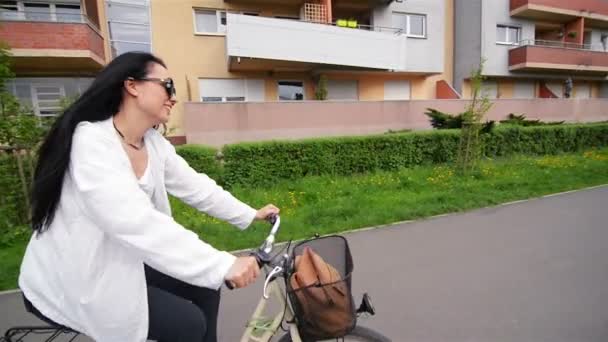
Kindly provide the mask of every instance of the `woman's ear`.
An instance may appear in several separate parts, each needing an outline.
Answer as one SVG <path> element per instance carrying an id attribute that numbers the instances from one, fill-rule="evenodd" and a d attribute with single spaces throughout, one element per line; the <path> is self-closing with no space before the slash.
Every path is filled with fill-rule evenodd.
<path id="1" fill-rule="evenodd" d="M 135 97 L 139 96 L 138 95 L 138 92 L 136 86 L 136 81 L 132 79 L 126 79 L 123 84 L 126 91 L 126 92 Z"/>

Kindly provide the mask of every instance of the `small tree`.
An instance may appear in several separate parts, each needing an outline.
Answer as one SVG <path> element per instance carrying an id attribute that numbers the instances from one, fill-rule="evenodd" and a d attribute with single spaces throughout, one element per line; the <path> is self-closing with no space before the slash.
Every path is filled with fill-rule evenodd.
<path id="1" fill-rule="evenodd" d="M 34 152 L 46 131 L 46 126 L 41 123 L 40 118 L 34 115 L 32 110 L 21 105 L 15 96 L 8 92 L 6 88 L 6 83 L 15 76 L 10 67 L 10 52 L 7 45 L 0 42 L 0 147 L 10 158 L 16 162 L 19 183 L 13 191 L 22 193 L 19 197 L 23 199 L 23 204 L 12 203 L 11 205 L 18 209 L 20 221 L 12 224 L 23 224 L 27 222 L 27 217 L 30 210 L 30 190 L 34 169 Z M 0 189 L 0 193 L 9 193 L 11 189 Z"/>
<path id="2" fill-rule="evenodd" d="M 479 160 L 483 150 L 482 142 L 479 135 L 482 128 L 482 119 L 492 105 L 487 96 L 482 91 L 482 83 L 484 79 L 483 72 L 483 67 L 485 60 L 482 59 L 478 68 L 474 70 L 471 75 L 471 85 L 472 97 L 471 101 L 462 115 L 463 120 L 457 158 L 456 168 L 459 173 L 465 175 L 476 169 Z"/>

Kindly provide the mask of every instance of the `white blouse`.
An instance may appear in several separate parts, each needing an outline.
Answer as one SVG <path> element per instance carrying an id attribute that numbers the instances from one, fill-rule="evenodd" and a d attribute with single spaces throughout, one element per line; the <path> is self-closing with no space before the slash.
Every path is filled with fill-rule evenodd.
<path id="1" fill-rule="evenodd" d="M 68 326 L 101 342 L 142 342 L 146 340 L 148 329 L 148 307 L 144 263 L 159 271 L 196 286 L 218 289 L 235 260 L 233 255 L 217 250 L 172 219 L 168 197 L 169 193 L 201 211 L 245 229 L 253 220 L 257 211 L 232 196 L 204 174 L 196 173 L 176 152 L 172 145 L 155 130 L 149 130 L 144 137 L 149 157 L 148 173 L 142 184 L 138 183 L 130 162 L 112 125 L 111 119 L 94 123 L 84 122 L 79 124 L 74 134 L 69 167 L 64 179 L 60 202 L 48 231 L 31 237 L 21 267 L 19 285 L 25 295 L 41 313 L 58 323 Z"/>
<path id="2" fill-rule="evenodd" d="M 152 199 L 154 191 L 154 184 L 151 179 L 150 175 L 150 158 L 148 158 L 148 162 L 145 170 L 142 176 L 138 179 L 138 183 L 140 187 L 148 196 L 148 197 Z"/>

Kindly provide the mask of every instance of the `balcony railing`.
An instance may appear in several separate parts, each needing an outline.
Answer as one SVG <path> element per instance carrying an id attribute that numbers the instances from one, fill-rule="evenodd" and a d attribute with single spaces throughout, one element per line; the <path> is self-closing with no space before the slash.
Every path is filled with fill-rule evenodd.
<path id="1" fill-rule="evenodd" d="M 608 72 L 608 54 L 602 45 L 578 44 L 559 41 L 529 40 L 524 40 L 517 46 L 509 50 L 509 69 L 512 71 L 546 71 L 575 72 L 605 76 Z"/>
<path id="2" fill-rule="evenodd" d="M 400 29 L 362 25 L 352 25 L 352 28 L 344 27 L 335 23 L 312 23 L 303 21 L 249 16 L 227 13 L 227 33 L 226 44 L 228 57 L 237 57 L 237 64 L 240 64 L 238 57 L 266 60 L 347 66 L 366 68 L 396 70 L 406 70 L 406 48 L 407 38 Z M 244 67 L 243 63 L 234 67 Z"/>
<path id="3" fill-rule="evenodd" d="M 558 48 L 565 49 L 585 50 L 589 51 L 593 51 L 608 52 L 608 47 L 601 44 L 583 44 L 567 42 L 562 41 L 540 40 L 526 39 L 528 40 L 522 40 L 515 46 L 537 46 Z"/>
<path id="4" fill-rule="evenodd" d="M 81 13 L 65 12 L 55 12 L 53 13 L 49 11 L 15 11 L 0 9 L 0 21 L 19 21 L 42 22 L 72 23 L 80 23 L 87 24 L 99 31 L 99 27 L 90 20 L 89 17 Z"/>

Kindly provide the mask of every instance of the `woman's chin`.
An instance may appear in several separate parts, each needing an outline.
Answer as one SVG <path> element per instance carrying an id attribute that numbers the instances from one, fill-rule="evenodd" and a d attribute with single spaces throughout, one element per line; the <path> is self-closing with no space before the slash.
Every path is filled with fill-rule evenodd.
<path id="1" fill-rule="evenodd" d="M 169 122 L 170 118 L 170 112 L 166 112 L 166 113 L 161 114 L 158 119 L 158 124 L 167 124 Z"/>

